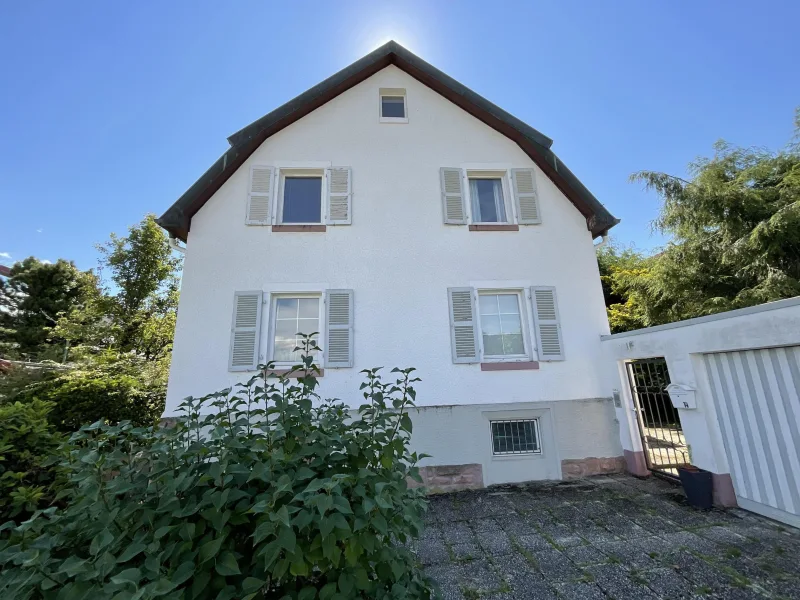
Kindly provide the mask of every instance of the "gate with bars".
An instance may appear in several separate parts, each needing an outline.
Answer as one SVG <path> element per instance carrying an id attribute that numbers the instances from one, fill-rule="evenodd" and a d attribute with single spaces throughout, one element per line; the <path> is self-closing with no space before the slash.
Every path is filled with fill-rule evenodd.
<path id="1" fill-rule="evenodd" d="M 644 452 L 648 469 L 655 474 L 671 478 L 678 478 L 677 468 L 689 464 L 688 450 L 682 428 L 678 410 L 673 407 L 666 388 L 670 381 L 666 360 L 662 357 L 646 359 L 633 360 L 626 363 L 626 368 Z"/>

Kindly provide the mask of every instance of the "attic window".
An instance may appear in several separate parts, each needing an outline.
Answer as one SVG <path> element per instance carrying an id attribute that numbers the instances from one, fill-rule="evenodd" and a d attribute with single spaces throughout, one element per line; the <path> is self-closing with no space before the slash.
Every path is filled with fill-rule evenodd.
<path id="1" fill-rule="evenodd" d="M 405 89 L 393 88 L 380 88 L 380 122 L 385 123 L 408 123 L 406 93 Z"/>

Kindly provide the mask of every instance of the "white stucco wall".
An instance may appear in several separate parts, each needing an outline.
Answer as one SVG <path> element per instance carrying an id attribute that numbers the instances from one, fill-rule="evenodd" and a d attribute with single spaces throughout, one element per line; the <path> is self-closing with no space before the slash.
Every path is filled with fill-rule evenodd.
<path id="1" fill-rule="evenodd" d="M 706 353 L 800 345 L 800 298 L 793 298 L 758 306 L 646 329 L 603 337 L 603 346 L 609 372 L 619 373 L 620 379 L 618 384 L 623 396 L 623 406 L 617 410 L 622 445 L 625 450 L 642 451 L 632 403 L 623 365 L 625 360 L 656 357 L 665 357 L 672 383 L 685 384 L 696 390 L 697 409 L 678 409 L 686 442 L 690 445 L 693 464 L 718 474 L 730 473 L 702 355 Z"/>
<path id="2" fill-rule="evenodd" d="M 166 412 L 169 416 L 183 397 L 211 392 L 247 378 L 248 374 L 227 372 L 233 294 L 237 290 L 292 291 L 320 287 L 353 289 L 355 309 L 355 367 L 347 369 L 326 369 L 322 382 L 322 395 L 358 403 L 359 369 L 379 366 L 415 366 L 422 381 L 417 387 L 420 405 L 487 404 L 609 397 L 616 380 L 604 368 L 600 338 L 608 329 L 593 242 L 582 215 L 543 173 L 536 169 L 543 225 L 521 227 L 519 232 L 470 232 L 466 226 L 443 225 L 439 172 L 441 166 L 491 165 L 501 169 L 535 166 L 519 147 L 395 67 L 388 67 L 267 140 L 193 218 L 188 239 Z M 481 283 L 553 285 L 557 290 L 566 361 L 541 364 L 540 370 L 482 372 L 479 365 L 455 365 L 451 358 L 447 288 Z M 310 162 L 353 167 L 353 225 L 329 227 L 326 233 L 274 233 L 267 227 L 245 226 L 245 209 L 250 165 L 288 163 Z M 381 124 L 378 120 L 378 88 L 407 89 L 409 124 Z M 595 425 L 606 433 L 617 426 L 608 419 Z M 262 353 L 266 346 L 266 317 L 262 326 Z"/>

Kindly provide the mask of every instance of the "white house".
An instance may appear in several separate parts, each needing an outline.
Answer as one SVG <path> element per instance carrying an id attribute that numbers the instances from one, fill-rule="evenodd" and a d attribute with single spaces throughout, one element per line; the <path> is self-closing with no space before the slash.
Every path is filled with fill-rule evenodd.
<path id="1" fill-rule="evenodd" d="M 608 328 L 593 241 L 618 222 L 550 150 L 552 141 L 392 41 L 228 138 L 232 147 L 159 219 L 162 226 L 186 244 L 182 289 L 165 415 L 171 415 L 183 397 L 213 392 L 249 377 L 259 364 L 271 360 L 291 366 L 296 333 L 319 331 L 322 394 L 357 404 L 361 368 L 415 366 L 422 381 L 418 386 L 420 408 L 414 415 L 414 447 L 431 455 L 424 473 L 432 487 L 475 486 L 619 470 L 624 463 L 611 395 L 616 375 L 603 364 L 600 337 Z"/>

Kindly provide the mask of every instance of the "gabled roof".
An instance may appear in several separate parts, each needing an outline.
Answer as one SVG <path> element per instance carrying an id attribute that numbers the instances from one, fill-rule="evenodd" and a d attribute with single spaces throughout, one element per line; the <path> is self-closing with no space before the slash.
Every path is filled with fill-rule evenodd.
<path id="1" fill-rule="evenodd" d="M 429 64 L 395 42 L 391 41 L 273 111 L 230 136 L 228 140 L 231 146 L 158 220 L 160 225 L 179 239 L 186 240 L 193 216 L 261 144 L 268 138 L 389 65 L 396 66 L 481 121 L 514 141 L 534 161 L 586 218 L 588 228 L 594 236 L 602 235 L 619 222 L 591 193 L 550 149 L 552 140 Z"/>

